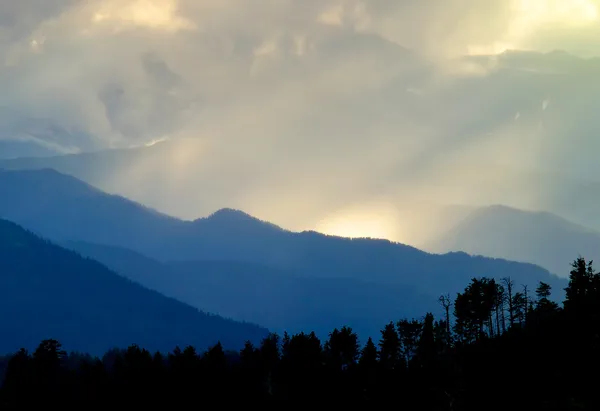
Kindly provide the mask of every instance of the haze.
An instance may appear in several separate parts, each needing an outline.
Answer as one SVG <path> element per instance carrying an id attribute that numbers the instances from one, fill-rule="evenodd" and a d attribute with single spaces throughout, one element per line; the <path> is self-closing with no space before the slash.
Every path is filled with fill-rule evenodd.
<path id="1" fill-rule="evenodd" d="M 0 48 L 3 67 L 0 73 L 0 138 L 33 141 L 56 155 L 106 149 L 152 146 L 165 152 L 168 168 L 147 160 L 131 161 L 128 172 L 115 177 L 107 172 L 102 188 L 128 197 L 180 218 L 193 219 L 230 206 L 293 230 L 313 229 L 337 235 L 383 237 L 411 244 L 424 243 L 442 227 L 439 209 L 452 205 L 472 206 L 502 204 L 526 209 L 556 211 L 578 223 L 599 228 L 600 222 L 584 212 L 565 205 L 562 181 L 593 183 L 599 149 L 600 62 L 600 0 L 425 0 L 421 1 L 395 0 L 251 0 L 0 0 Z M 542 189 L 531 182 L 540 174 L 548 184 Z"/>

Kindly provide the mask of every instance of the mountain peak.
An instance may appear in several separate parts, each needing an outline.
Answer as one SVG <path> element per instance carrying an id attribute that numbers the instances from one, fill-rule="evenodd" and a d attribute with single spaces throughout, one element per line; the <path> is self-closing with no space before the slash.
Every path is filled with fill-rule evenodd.
<path id="1" fill-rule="evenodd" d="M 256 218 L 240 210 L 231 208 L 221 208 L 213 213 L 206 218 L 211 219 L 246 219 L 257 220 Z"/>
<path id="2" fill-rule="evenodd" d="M 241 226 L 247 227 L 266 228 L 278 231 L 284 231 L 282 228 L 274 224 L 262 220 L 240 210 L 231 208 L 222 208 L 206 217 L 195 220 L 194 223 L 201 224 L 211 223 L 221 227 L 222 228 L 235 226 L 239 228 Z"/>

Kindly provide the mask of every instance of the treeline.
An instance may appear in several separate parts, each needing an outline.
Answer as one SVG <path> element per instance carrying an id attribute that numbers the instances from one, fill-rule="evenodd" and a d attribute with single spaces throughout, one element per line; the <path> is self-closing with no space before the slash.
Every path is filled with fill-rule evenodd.
<path id="1" fill-rule="evenodd" d="M 257 348 L 248 342 L 239 353 L 226 353 L 219 344 L 200 354 L 193 347 L 177 348 L 168 354 L 152 353 L 138 346 L 108 352 L 101 358 L 65 352 L 57 340 L 45 340 L 32 354 L 23 349 L 9 358 L 0 392 L 0 409 L 28 409 L 35 406 L 71 408 L 132 407 L 167 407 L 171 409 L 235 406 L 301 405 L 315 407 L 323 405 L 352 406 L 378 405 L 409 410 L 495 410 L 516 409 L 539 410 L 600 410 L 600 397 L 597 393 L 600 368 L 600 275 L 595 273 L 591 263 L 581 258 L 574 261 L 563 307 L 551 300 L 551 286 L 542 283 L 533 291 L 514 284 L 508 277 L 499 282 L 487 278 L 473 279 L 463 292 L 452 299 L 447 295 L 439 298 L 445 314 L 439 320 L 429 313 L 420 319 L 405 319 L 385 325 L 377 339 L 359 345 L 358 336 L 348 327 L 333 330 L 323 342 L 314 333 L 279 336 L 271 333 Z"/>

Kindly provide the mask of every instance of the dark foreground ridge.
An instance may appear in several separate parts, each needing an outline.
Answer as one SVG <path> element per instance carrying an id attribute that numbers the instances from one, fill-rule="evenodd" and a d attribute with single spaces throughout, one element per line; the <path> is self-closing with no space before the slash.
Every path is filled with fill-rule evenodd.
<path id="1" fill-rule="evenodd" d="M 38 405 L 72 408 L 91 404 L 100 409 L 117 405 L 139 409 L 150 406 L 173 409 L 205 404 L 214 407 L 296 405 L 316 407 L 324 405 L 349 406 L 381 405 L 410 410 L 597 410 L 600 406 L 597 371 L 600 365 L 600 275 L 594 272 L 592 265 L 581 258 L 574 261 L 563 307 L 550 300 L 551 286 L 541 282 L 534 291 L 519 287 L 508 277 L 499 282 L 486 278 L 473 279 L 455 299 L 445 296 L 439 297 L 447 315 L 437 320 L 429 313 L 423 319 L 402 320 L 385 325 L 378 341 L 368 340 L 361 348 L 355 333 L 348 327 L 333 330 L 326 341 L 320 341 L 315 334 L 269 335 L 255 348 L 249 341 L 239 353 L 225 352 L 220 342 L 202 354 L 191 348 L 176 348 L 169 354 L 153 353 L 135 345 L 123 350 L 110 350 L 101 359 L 75 353 L 67 355 L 57 340 L 44 340 L 32 354 L 23 349 L 5 360 L 5 378 L 0 393 L 0 409 L 26 409 Z"/>
<path id="2" fill-rule="evenodd" d="M 33 350 L 43 338 L 58 338 L 67 348 L 100 355 L 110 348 L 136 343 L 153 350 L 169 350 L 177 344 L 189 344 L 203 350 L 220 340 L 226 348 L 237 348 L 248 339 L 258 342 L 268 334 L 268 330 L 252 324 L 237 322 L 207 313 L 139 285 L 111 271 L 103 265 L 45 240 L 11 222 L 0 219 L 0 314 L 0 353 L 12 352 L 22 347 Z"/>

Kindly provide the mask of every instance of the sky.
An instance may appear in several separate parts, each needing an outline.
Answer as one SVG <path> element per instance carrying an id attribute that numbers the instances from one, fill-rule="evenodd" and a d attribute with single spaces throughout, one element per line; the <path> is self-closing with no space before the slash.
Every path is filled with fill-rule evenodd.
<path id="1" fill-rule="evenodd" d="M 166 212 L 190 220 L 224 207 L 238 208 L 291 229 L 314 229 L 340 235 L 383 237 L 410 243 L 422 241 L 433 224 L 429 211 L 450 204 L 477 205 L 500 203 L 531 209 L 549 208 L 558 200 L 553 192 L 535 193 L 522 173 L 556 173 L 583 180 L 593 178 L 599 144 L 600 124 L 594 108 L 600 106 L 599 60 L 600 54 L 600 0 L 8 0 L 0 0 L 0 87 L 0 139 L 31 140 L 59 154 L 112 148 L 141 147 L 168 140 L 168 165 L 145 159 L 132 163 L 127 174 L 107 177 L 106 187 Z"/>

